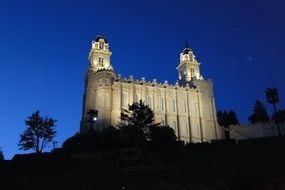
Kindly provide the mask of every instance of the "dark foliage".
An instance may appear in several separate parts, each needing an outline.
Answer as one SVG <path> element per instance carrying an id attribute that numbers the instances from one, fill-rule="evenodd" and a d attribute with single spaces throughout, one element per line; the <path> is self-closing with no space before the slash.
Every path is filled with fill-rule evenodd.
<path id="1" fill-rule="evenodd" d="M 239 124 L 239 122 L 236 116 L 236 113 L 232 110 L 228 111 L 230 112 L 224 111 L 218 111 L 217 115 L 217 119 L 220 126 L 224 126 L 225 127 L 231 125 L 235 125 Z"/>
<path id="2" fill-rule="evenodd" d="M 151 135 L 153 143 L 154 144 L 161 146 L 166 146 L 170 144 L 171 144 L 176 141 L 176 136 L 174 131 L 171 127 L 167 126 L 158 126 L 156 127 L 152 127 L 151 130 Z"/>
<path id="3" fill-rule="evenodd" d="M 95 130 L 91 132 L 87 133 L 78 133 L 73 136 L 69 138 L 63 143 L 62 147 L 69 150 L 74 150 L 78 151 L 91 150 L 97 148 L 115 148 L 120 146 L 121 144 L 119 131 L 115 128 L 111 126 L 101 131 L 99 131 Z"/>
<path id="4" fill-rule="evenodd" d="M 131 140 L 129 141 L 135 142 L 136 147 L 138 150 L 138 152 L 142 151 L 145 141 L 150 140 L 151 140 L 151 128 L 159 125 L 154 123 L 154 113 L 148 105 L 146 105 L 140 100 L 139 102 L 135 102 L 131 105 L 129 105 L 127 110 L 125 109 L 121 114 L 121 121 L 119 125 L 119 127 L 124 135 L 125 135 Z"/>
<path id="5" fill-rule="evenodd" d="M 55 127 L 56 120 L 52 118 L 47 116 L 43 118 L 40 114 L 40 111 L 36 111 L 30 116 L 25 121 L 27 128 L 23 133 L 24 134 L 20 134 L 20 140 L 18 146 L 20 146 L 20 149 L 27 150 L 32 149 L 36 151 L 34 152 L 41 153 L 48 143 L 52 142 L 56 134 Z"/>
<path id="6" fill-rule="evenodd" d="M 234 111 L 232 110 L 228 111 L 230 112 L 224 111 L 218 111 L 217 116 L 217 120 L 220 126 L 223 126 L 225 131 L 224 130 L 225 134 L 225 139 L 228 140 L 230 139 L 230 135 L 229 128 L 230 125 L 235 125 L 239 124 L 239 122 Z"/>
<path id="7" fill-rule="evenodd" d="M 267 113 L 266 109 L 262 103 L 258 100 L 256 100 L 253 110 L 253 114 L 252 115 L 248 117 L 248 119 L 251 123 L 252 124 L 260 122 L 263 123 L 269 122 L 269 117 Z"/>
<path id="8" fill-rule="evenodd" d="M 4 155 L 2 149 L 0 147 L 0 161 L 3 161 L 4 159 Z"/>
<path id="9" fill-rule="evenodd" d="M 272 122 L 273 121 L 276 123 L 281 123 L 285 122 L 285 109 L 281 110 L 280 110 L 275 114 L 273 114 L 272 118 Z"/>

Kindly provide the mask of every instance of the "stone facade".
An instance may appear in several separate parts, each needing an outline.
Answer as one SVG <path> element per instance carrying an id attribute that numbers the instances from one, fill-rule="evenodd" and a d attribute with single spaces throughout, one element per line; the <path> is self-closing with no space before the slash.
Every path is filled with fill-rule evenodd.
<path id="1" fill-rule="evenodd" d="M 179 140 L 195 142 L 203 142 L 221 138 L 221 128 L 217 125 L 215 104 L 212 81 L 210 80 L 204 80 L 200 72 L 199 67 L 200 63 L 196 59 L 192 50 L 186 46 L 180 55 L 180 62 L 177 68 L 179 80 L 174 85 L 170 84 L 166 81 L 159 83 L 154 79 L 151 81 L 146 81 L 144 77 L 139 80 L 135 79 L 131 76 L 127 78 L 123 78 L 120 74 L 116 75 L 110 62 L 111 53 L 109 50 L 109 44 L 105 37 L 99 36 L 92 43 L 92 47 L 89 56 L 90 63 L 86 73 L 82 118 L 80 132 L 86 132 L 90 127 L 90 116 L 87 114 L 89 110 L 98 110 L 98 118 L 93 128 L 100 130 L 110 125 L 116 126 L 120 120 L 121 111 L 130 104 L 141 99 L 154 111 L 155 117 L 155 122 L 159 122 L 164 125 L 168 125 L 173 128 Z"/>

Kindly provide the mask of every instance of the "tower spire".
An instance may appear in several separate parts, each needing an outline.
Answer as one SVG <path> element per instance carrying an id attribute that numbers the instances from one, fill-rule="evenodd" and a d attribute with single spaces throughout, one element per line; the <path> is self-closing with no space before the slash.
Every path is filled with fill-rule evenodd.
<path id="1" fill-rule="evenodd" d="M 202 80 L 204 79 L 200 73 L 200 67 L 199 69 L 200 64 L 196 59 L 196 58 L 192 50 L 192 49 L 189 48 L 188 42 L 186 39 L 185 47 L 181 53 L 180 56 L 180 62 L 177 68 L 178 70 L 178 72 L 179 80 L 183 82 L 180 84 L 185 83 L 190 81 L 194 78 Z"/>
<path id="2" fill-rule="evenodd" d="M 186 40 L 185 47 L 187 50 L 189 48 L 188 41 L 189 40 Z"/>
<path id="3" fill-rule="evenodd" d="M 109 44 L 106 38 L 107 37 L 101 36 L 103 35 L 98 35 L 94 41 L 92 41 L 92 46 L 88 58 L 90 63 L 89 67 L 95 71 L 104 69 L 107 70 L 113 70 L 113 68 L 110 62 L 110 57 L 112 53 L 109 49 Z"/>

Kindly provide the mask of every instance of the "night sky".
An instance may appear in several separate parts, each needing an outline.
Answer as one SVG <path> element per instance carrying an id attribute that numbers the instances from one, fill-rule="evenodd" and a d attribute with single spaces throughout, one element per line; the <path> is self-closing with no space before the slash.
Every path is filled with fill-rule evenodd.
<path id="1" fill-rule="evenodd" d="M 248 123 L 247 117 L 252 113 L 253 105 L 256 99 L 262 100 L 271 115 L 272 109 L 265 99 L 265 89 L 273 85 L 279 88 L 280 103 L 276 106 L 280 108 L 285 108 L 284 62 L 285 48 L 285 1 L 281 0 L 236 0 L 231 1 L 225 0 L 194 0 L 136 0 L 122 1 L 116 0 L 46 1 L 31 0 L 5 1 L 1 0 L 0 5 L 0 143 L 6 159 L 10 158 L 16 153 L 24 153 L 18 149 L 19 134 L 25 130 L 24 120 L 36 110 L 40 110 L 43 115 L 48 115 L 58 120 L 57 125 L 57 135 L 58 147 L 67 138 L 78 132 L 81 115 L 84 80 L 84 74 L 88 65 L 87 59 L 91 44 L 98 34 L 104 35 L 108 40 L 112 53 L 111 62 L 116 72 L 126 77 L 133 75 L 137 78 L 146 77 L 147 81 L 155 78 L 159 81 L 167 80 L 173 84 L 178 77 L 176 68 L 179 62 L 179 54 L 183 49 L 187 40 L 201 66 L 201 72 L 205 79 L 212 79 L 214 83 L 214 88 L 217 110 L 225 110 L 234 109 L 241 123 Z"/>

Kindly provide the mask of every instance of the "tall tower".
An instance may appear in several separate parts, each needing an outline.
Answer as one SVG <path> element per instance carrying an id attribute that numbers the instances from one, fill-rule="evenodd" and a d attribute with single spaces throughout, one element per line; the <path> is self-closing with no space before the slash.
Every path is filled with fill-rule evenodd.
<path id="1" fill-rule="evenodd" d="M 113 70 L 113 68 L 111 64 L 110 63 L 110 57 L 112 53 L 112 52 L 109 51 L 109 46 L 108 42 L 106 38 L 102 36 L 97 36 L 95 40 L 96 41 L 92 41 L 92 47 L 89 54 L 88 59 L 90 63 L 89 67 L 93 70 L 96 71 L 104 69 L 109 70 Z"/>
<path id="2" fill-rule="evenodd" d="M 110 62 L 111 53 L 108 42 L 106 38 L 102 36 L 97 36 L 95 40 L 92 43 L 91 49 L 88 58 L 89 62 L 89 66 L 86 72 L 85 81 L 85 89 L 83 97 L 83 105 L 81 125 L 80 131 L 85 132 L 91 129 L 100 130 L 105 126 L 111 125 L 111 114 L 112 92 L 112 85 L 115 75 L 113 68 Z M 94 110 L 98 113 L 96 121 L 92 121 L 90 114 L 90 110 Z"/>
<path id="3" fill-rule="evenodd" d="M 181 85 L 184 85 L 189 82 L 194 78 L 202 80 L 203 78 L 201 74 L 200 73 L 200 63 L 197 61 L 195 56 L 192 50 L 188 47 L 188 43 L 186 41 L 186 45 L 184 49 L 180 55 L 180 62 L 177 68 L 178 69 L 178 73 L 179 81 Z"/>

